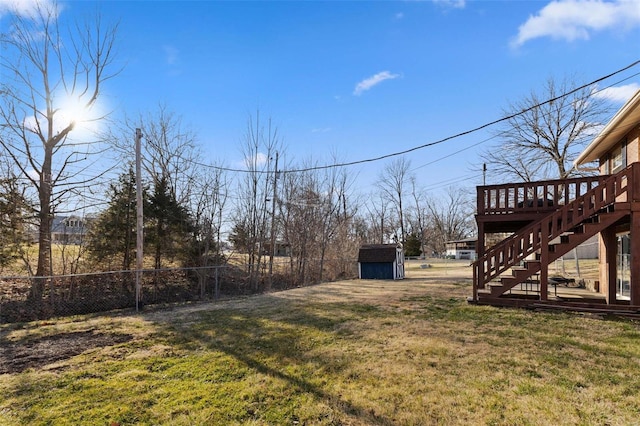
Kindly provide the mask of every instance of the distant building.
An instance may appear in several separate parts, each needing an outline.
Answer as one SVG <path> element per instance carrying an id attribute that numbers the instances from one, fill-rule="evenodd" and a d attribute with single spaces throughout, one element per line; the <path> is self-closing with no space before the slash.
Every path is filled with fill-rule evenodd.
<path id="1" fill-rule="evenodd" d="M 446 252 L 445 254 L 447 258 L 462 260 L 476 260 L 476 245 L 477 239 L 475 238 L 462 239 L 464 240 L 449 241 L 445 243 L 446 247 Z"/>
<path id="2" fill-rule="evenodd" d="M 57 216 L 53 218 L 51 235 L 52 243 L 55 244 L 72 244 L 77 245 L 82 243 L 87 233 L 87 224 L 85 219 L 77 216 Z"/>
<path id="3" fill-rule="evenodd" d="M 291 255 L 291 248 L 290 244 L 280 241 L 275 241 L 275 248 L 273 252 L 273 255 L 277 257 L 281 257 L 285 256 L 286 257 Z M 271 245 L 270 242 L 265 242 L 263 245 L 263 252 L 266 256 L 272 254 Z"/>

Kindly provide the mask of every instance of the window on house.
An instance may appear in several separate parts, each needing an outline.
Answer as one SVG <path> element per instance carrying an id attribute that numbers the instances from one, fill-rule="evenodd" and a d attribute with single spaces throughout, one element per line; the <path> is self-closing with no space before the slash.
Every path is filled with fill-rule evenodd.
<path id="1" fill-rule="evenodd" d="M 611 173 L 615 173 L 619 171 L 623 168 L 627 166 L 626 151 L 626 140 L 621 142 L 619 146 L 611 153 Z"/>

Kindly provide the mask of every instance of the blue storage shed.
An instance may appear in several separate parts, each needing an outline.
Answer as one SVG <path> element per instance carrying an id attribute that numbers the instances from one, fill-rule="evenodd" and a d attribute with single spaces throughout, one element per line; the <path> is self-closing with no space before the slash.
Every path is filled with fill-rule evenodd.
<path id="1" fill-rule="evenodd" d="M 358 259 L 359 279 L 404 279 L 404 255 L 402 245 L 398 244 L 370 244 L 368 245 L 362 245 L 359 251 Z"/>

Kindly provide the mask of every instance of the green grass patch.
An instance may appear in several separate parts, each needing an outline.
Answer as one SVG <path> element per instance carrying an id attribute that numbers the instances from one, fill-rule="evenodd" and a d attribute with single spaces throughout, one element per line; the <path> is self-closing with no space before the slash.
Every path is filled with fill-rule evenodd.
<path id="1" fill-rule="evenodd" d="M 0 327 L 0 348 L 2 358 L 0 380 L 0 424 L 67 425 L 182 425 L 205 424 L 246 425 L 292 425 L 555 424 L 634 424 L 640 414 L 640 331 L 633 321 L 610 321 L 581 316 L 473 306 L 457 295 L 448 295 L 432 283 L 416 289 L 417 282 L 393 283 L 395 291 L 376 298 L 366 292 L 337 298 L 335 289 L 325 299 L 317 286 L 312 296 L 287 297 L 288 293 L 258 296 L 235 301 L 134 315 L 91 316 Z M 27 356 L 36 343 L 44 360 L 22 359 L 23 365 L 10 355 Z M 46 361 L 46 350 L 65 354 Z M 402 286 L 413 286 L 408 296 Z M 73 352 L 74 344 L 85 345 Z"/>

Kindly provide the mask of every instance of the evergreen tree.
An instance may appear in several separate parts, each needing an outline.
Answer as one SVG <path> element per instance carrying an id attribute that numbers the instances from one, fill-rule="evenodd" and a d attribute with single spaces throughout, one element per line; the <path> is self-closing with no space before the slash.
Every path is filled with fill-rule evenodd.
<path id="1" fill-rule="evenodd" d="M 232 244 L 235 250 L 245 253 L 249 250 L 249 232 L 246 225 L 243 221 L 237 221 L 233 227 L 230 235 L 229 240 Z"/>
<path id="2" fill-rule="evenodd" d="M 98 216 L 89 233 L 88 249 L 91 258 L 102 261 L 106 260 L 109 264 L 120 257 L 120 267 L 124 270 L 130 269 L 135 258 L 136 238 L 136 185 L 134 172 L 131 168 L 128 173 L 122 174 L 119 178 L 118 183 L 110 185 L 109 198 L 109 207 Z M 146 202 L 147 197 L 146 190 L 143 194 L 143 207 Z"/>
<path id="3" fill-rule="evenodd" d="M 416 233 L 411 233 L 407 235 L 406 240 L 404 245 L 405 255 L 413 257 L 420 256 L 422 252 L 421 247 L 421 241 L 419 237 Z"/>
<path id="4" fill-rule="evenodd" d="M 189 243 L 193 233 L 193 226 L 191 218 L 186 208 L 180 205 L 177 201 L 175 195 L 171 192 L 166 178 L 161 178 L 155 185 L 154 191 L 149 200 L 149 208 L 145 215 L 150 221 L 150 228 L 146 231 L 145 240 L 153 248 L 155 269 L 160 269 L 162 265 L 162 258 L 167 257 L 172 260 L 178 257 L 183 257 L 189 250 Z"/>
<path id="5" fill-rule="evenodd" d="M 0 179 L 0 267 L 4 267 L 9 265 L 16 259 L 20 257 L 22 252 L 24 243 L 28 240 L 27 230 L 29 213 L 33 214 L 34 209 L 28 202 L 20 190 L 16 176 Z"/>

